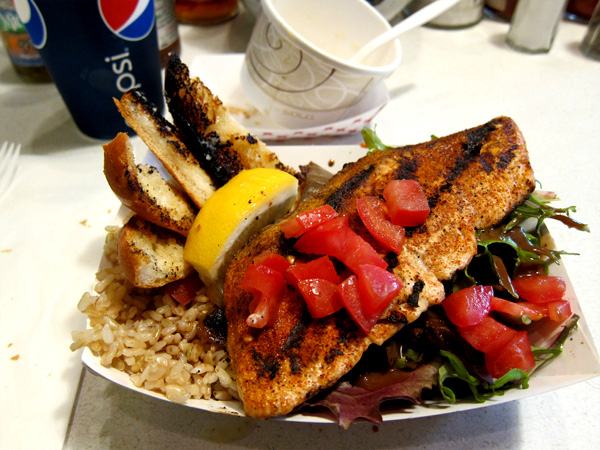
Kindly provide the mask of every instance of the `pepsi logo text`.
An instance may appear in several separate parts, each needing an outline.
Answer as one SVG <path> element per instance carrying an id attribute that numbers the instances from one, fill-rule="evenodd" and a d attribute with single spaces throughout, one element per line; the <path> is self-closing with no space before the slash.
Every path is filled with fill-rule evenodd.
<path id="1" fill-rule="evenodd" d="M 129 52 L 127 48 L 123 53 L 104 58 L 106 63 L 111 63 L 111 68 L 113 73 L 118 76 L 116 80 L 115 85 L 120 92 L 124 93 L 133 88 L 140 88 L 141 84 L 137 83 L 134 75 L 132 74 L 133 66 L 132 62 L 129 58 Z"/>

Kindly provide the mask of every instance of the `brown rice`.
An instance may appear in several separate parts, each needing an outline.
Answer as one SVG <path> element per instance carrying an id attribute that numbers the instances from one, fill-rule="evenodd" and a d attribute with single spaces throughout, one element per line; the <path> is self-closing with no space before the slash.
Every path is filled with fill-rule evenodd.
<path id="1" fill-rule="evenodd" d="M 89 322 L 88 329 L 72 332 L 72 351 L 87 346 L 99 358 L 102 365 L 126 372 L 135 386 L 164 394 L 171 401 L 183 403 L 190 399 L 206 399 L 229 400 L 238 398 L 237 387 L 229 361 L 228 355 L 223 345 L 212 343 L 203 331 L 203 319 L 217 308 L 201 290 L 193 301 L 184 307 L 173 300 L 170 295 L 159 290 L 139 289 L 132 286 L 127 280 L 117 261 L 117 240 L 120 227 L 106 227 L 108 234 L 105 243 L 102 268 L 96 273 L 97 282 L 92 293 L 84 293 L 77 308 L 88 316 Z"/>

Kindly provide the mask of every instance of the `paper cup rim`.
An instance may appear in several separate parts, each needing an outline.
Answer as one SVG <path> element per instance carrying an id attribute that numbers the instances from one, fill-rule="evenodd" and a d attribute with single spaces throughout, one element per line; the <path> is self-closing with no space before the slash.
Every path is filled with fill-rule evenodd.
<path id="1" fill-rule="evenodd" d="M 336 69 L 364 76 L 386 77 L 392 73 L 400 64 L 402 57 L 402 49 L 398 38 L 385 45 L 393 45 L 396 55 L 392 63 L 382 66 L 373 66 L 351 63 L 328 52 L 320 49 L 300 35 L 294 29 L 275 9 L 271 0 L 261 0 L 262 7 L 261 14 L 264 14 L 278 30 L 283 35 L 293 39 L 294 43 L 314 56 L 321 57 L 325 57 Z M 391 29 L 391 25 L 379 11 L 365 2 L 361 1 L 374 16 L 380 19 L 385 28 Z"/>

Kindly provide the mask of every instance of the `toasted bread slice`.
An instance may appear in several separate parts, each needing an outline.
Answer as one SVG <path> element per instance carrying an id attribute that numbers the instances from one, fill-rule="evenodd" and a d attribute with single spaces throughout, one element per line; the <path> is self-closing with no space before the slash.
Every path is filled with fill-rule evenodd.
<path id="1" fill-rule="evenodd" d="M 227 110 L 221 101 L 197 78 L 191 79 L 188 68 L 176 55 L 172 55 L 166 70 L 165 91 L 168 107 L 174 122 L 188 148 L 194 155 L 201 165 L 210 175 L 217 186 L 221 186 L 242 170 L 259 167 L 277 168 L 293 174 L 293 170 L 282 164 L 275 154 L 268 149 L 264 143 L 248 132 Z"/>
<path id="2" fill-rule="evenodd" d="M 129 137 L 124 133 L 119 133 L 111 142 L 103 146 L 104 150 L 104 172 L 111 189 L 124 205 L 146 220 L 185 236 L 187 235 L 197 213 L 197 208 L 192 204 L 187 196 L 167 183 L 155 167 L 149 165 L 135 164 L 133 150 Z"/>
<path id="3" fill-rule="evenodd" d="M 135 215 L 122 227 L 118 241 L 118 261 L 128 280 L 135 286 L 139 288 L 154 288 L 163 286 L 171 282 L 184 278 L 193 273 L 193 267 L 183 260 L 184 237 L 169 230 L 157 226 Z"/>
<path id="4" fill-rule="evenodd" d="M 115 99 L 115 104 L 124 118 L 161 162 L 197 206 L 201 208 L 205 202 L 215 189 L 213 182 L 181 140 L 173 126 L 157 111 L 154 105 L 140 92 L 136 90 L 131 90 L 124 94 L 120 101 Z"/>

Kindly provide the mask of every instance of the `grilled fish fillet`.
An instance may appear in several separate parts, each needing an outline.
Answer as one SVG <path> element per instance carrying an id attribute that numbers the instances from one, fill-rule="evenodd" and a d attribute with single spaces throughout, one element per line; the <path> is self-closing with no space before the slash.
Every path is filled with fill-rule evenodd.
<path id="1" fill-rule="evenodd" d="M 279 319 L 275 326 L 258 330 L 248 327 L 246 323 L 251 295 L 239 288 L 241 279 L 254 257 L 266 250 L 294 256 L 299 262 L 310 255 L 297 255 L 293 249 L 293 240 L 285 239 L 278 224 L 266 228 L 235 256 L 227 273 L 224 299 L 228 324 L 227 346 L 246 413 L 250 416 L 264 418 L 286 414 L 318 392 L 331 386 L 357 363 L 370 344 L 382 344 L 405 324 L 413 321 L 431 305 L 439 304 L 445 297 L 442 282 L 467 265 L 477 251 L 475 231 L 496 225 L 534 190 L 534 178 L 524 140 L 515 123 L 509 118 L 499 117 L 481 126 L 422 144 L 373 153 L 344 168 L 316 195 L 300 204 L 296 214 L 327 203 L 349 218 L 350 226 L 373 245 L 389 264 L 388 269 L 402 281 L 404 287 L 368 336 L 361 333 L 344 310 L 323 319 L 312 320 L 301 296 L 293 287 L 288 287 L 279 309 Z M 428 199 L 432 211 L 423 226 L 408 229 L 403 251 L 398 255 L 387 253 L 368 234 L 356 212 L 355 198 L 366 195 L 381 195 L 386 182 L 394 179 L 413 179 L 419 181 Z"/>

